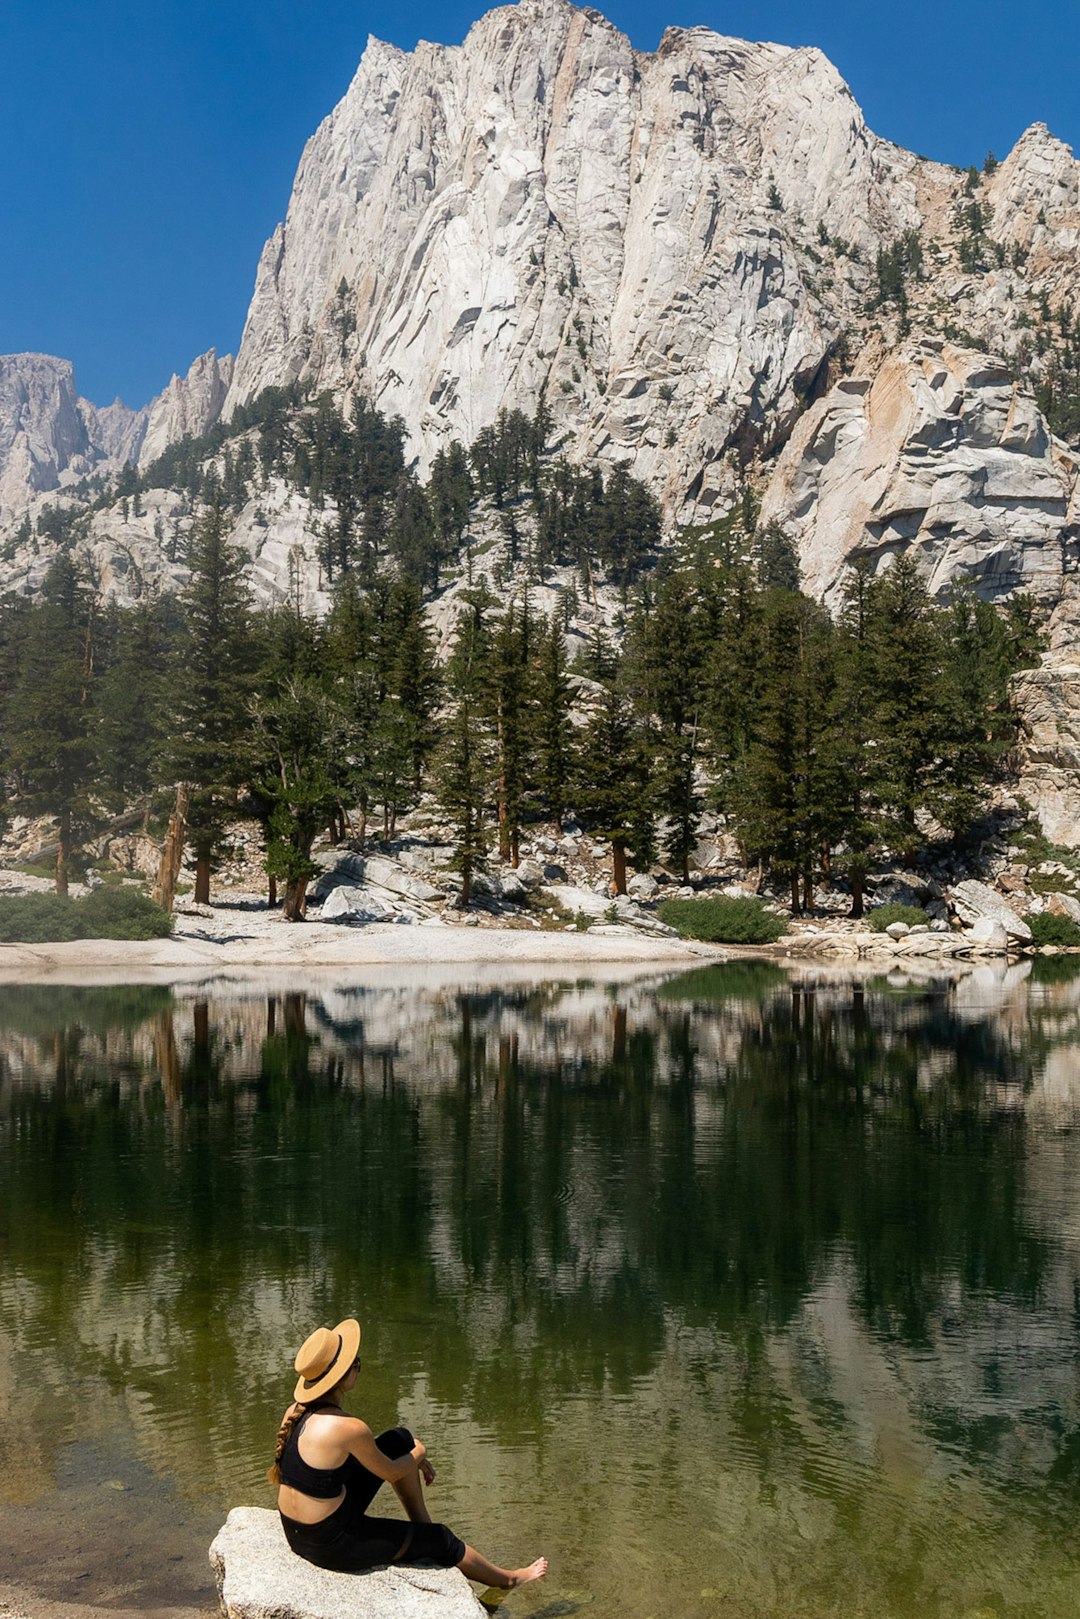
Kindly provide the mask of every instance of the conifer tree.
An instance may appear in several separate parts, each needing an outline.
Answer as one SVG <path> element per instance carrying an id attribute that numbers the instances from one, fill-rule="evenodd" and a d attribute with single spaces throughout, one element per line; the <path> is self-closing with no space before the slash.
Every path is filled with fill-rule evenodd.
<path id="1" fill-rule="evenodd" d="M 575 804 L 592 833 L 610 842 L 612 853 L 612 892 L 617 895 L 626 894 L 626 869 L 628 855 L 639 869 L 646 869 L 654 855 L 654 814 L 650 786 L 647 743 L 627 692 L 616 671 L 602 684 L 582 738 Z"/>
<path id="2" fill-rule="evenodd" d="M 157 786 L 161 752 L 165 744 L 169 693 L 177 672 L 176 641 L 180 626 L 174 597 L 154 598 L 123 609 L 112 603 L 102 617 L 95 666 L 96 673 L 93 730 L 97 788 L 105 802 L 118 811 L 128 808 L 141 798 L 147 798 Z"/>
<path id="3" fill-rule="evenodd" d="M 488 723 L 490 710 L 484 699 L 490 668 L 491 642 L 489 619 L 492 599 L 484 589 L 464 592 L 447 673 L 447 683 L 452 702 L 444 743 L 436 762 L 435 793 L 454 830 L 454 866 L 462 878 L 461 907 L 469 908 L 474 875 L 483 869 L 486 859 L 484 815 L 489 798 L 492 752 Z"/>
<path id="4" fill-rule="evenodd" d="M 182 628 L 179 653 L 184 678 L 178 682 L 172 716 L 172 735 L 164 763 L 167 781 L 188 788 L 188 807 L 183 834 L 193 843 L 196 855 L 195 902 L 209 903 L 211 865 L 242 771 L 241 742 L 247 726 L 249 687 L 254 651 L 249 634 L 249 599 L 244 577 L 244 554 L 227 539 L 227 513 L 219 493 L 193 528 L 189 557 L 191 578 L 180 597 Z M 159 899 L 171 909 L 172 893 L 159 893 Z"/>
<path id="5" fill-rule="evenodd" d="M 864 565 L 848 571 L 835 639 L 835 681 L 832 743 L 837 769 L 836 839 L 844 844 L 843 869 L 851 891 L 851 917 L 862 918 L 866 877 L 883 836 L 879 750 L 877 744 L 877 698 L 875 676 L 877 654 L 875 635 L 877 583 Z"/>
<path id="6" fill-rule="evenodd" d="M 535 778 L 541 801 L 557 832 L 561 833 L 575 769 L 573 724 L 570 717 L 573 704 L 573 686 L 568 666 L 563 625 L 556 610 L 541 635 L 535 684 L 534 728 Z"/>
<path id="7" fill-rule="evenodd" d="M 486 690 L 491 713 L 496 754 L 496 807 L 500 859 L 517 867 L 520 855 L 520 837 L 528 783 L 531 778 L 531 753 L 530 716 L 532 676 L 531 658 L 533 631 L 528 599 L 520 604 L 512 602 L 495 624 L 491 639 Z"/>
<path id="8" fill-rule="evenodd" d="M 694 848 L 701 801 L 696 785 L 705 652 L 702 616 L 693 582 L 687 574 L 676 571 L 661 582 L 653 605 L 637 617 L 631 629 L 629 659 L 638 709 L 645 724 L 655 724 L 653 763 L 656 811 L 667 820 L 664 853 L 677 864 L 684 883 L 689 880 L 689 857 Z"/>
<path id="9" fill-rule="evenodd" d="M 790 887 L 793 911 L 812 908 L 814 882 L 823 843 L 827 842 L 834 789 L 832 757 L 828 745 L 832 684 L 829 616 L 808 598 L 791 591 L 770 591 L 765 598 L 762 642 L 763 670 L 757 722 L 738 785 L 736 811 L 746 845 L 762 857 L 772 873 Z"/>
<path id="10" fill-rule="evenodd" d="M 93 598 L 70 555 L 62 552 L 52 565 L 42 587 L 41 600 L 28 612 L 20 639 L 17 671 L 6 707 L 7 763 L 14 774 L 21 804 L 29 813 L 55 816 L 59 825 L 54 885 L 58 894 L 67 895 L 72 853 L 91 820 L 89 797 L 94 771 L 94 754 L 91 736 L 94 611 Z"/>
<path id="11" fill-rule="evenodd" d="M 252 745 L 262 760 L 253 777 L 256 790 L 269 803 L 267 872 L 286 883 L 282 916 L 289 921 L 303 921 L 306 910 L 308 884 L 318 869 L 310 857 L 314 839 L 335 813 L 340 793 L 340 764 L 345 750 L 346 716 L 328 693 L 311 677 L 289 676 L 278 691 L 254 704 Z"/>
<path id="12" fill-rule="evenodd" d="M 936 629 L 928 593 L 913 559 L 899 556 L 882 576 L 874 598 L 874 685 L 876 696 L 876 752 L 882 801 L 886 812 L 885 841 L 909 864 L 923 841 L 917 816 L 930 802 L 939 766 L 939 709 L 943 652 L 942 640 Z"/>

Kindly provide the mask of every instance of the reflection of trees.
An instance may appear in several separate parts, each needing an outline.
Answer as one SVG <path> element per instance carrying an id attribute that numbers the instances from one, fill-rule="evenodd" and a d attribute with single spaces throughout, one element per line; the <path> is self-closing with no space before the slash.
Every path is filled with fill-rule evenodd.
<path id="1" fill-rule="evenodd" d="M 1046 1298 L 1051 1248 L 1024 1215 L 1025 1135 L 1021 1111 L 1001 1109 L 1002 1090 L 1022 1095 L 1032 1081 L 1029 1061 L 999 1036 L 992 1019 L 957 1019 L 944 992 L 897 997 L 856 987 L 805 989 L 741 964 L 738 976 L 702 970 L 652 996 L 602 992 L 589 999 L 525 990 L 411 1000 L 400 1041 L 369 1016 L 335 1019 L 299 993 L 238 1007 L 214 1002 L 175 1007 L 167 995 L 100 1008 L 90 1002 L 0 1002 L 0 1053 L 21 1041 L 23 1081 L 7 1080 L 0 1151 L 0 1240 L 15 1264 L 22 1303 L 0 1289 L 0 1320 L 11 1337 L 51 1346 L 62 1379 L 66 1355 L 133 1397 L 172 1467 L 198 1485 L 217 1464 L 223 1491 L 256 1484 L 296 1343 L 312 1323 L 354 1308 L 367 1322 L 378 1399 L 391 1411 L 422 1371 L 433 1398 L 468 1414 L 510 1445 L 546 1429 L 559 1402 L 601 1391 L 628 1396 L 672 1354 L 673 1338 L 724 1347 L 723 1417 L 763 1476 L 798 1443 L 789 1387 L 773 1353 L 780 1337 L 797 1333 L 823 1282 L 843 1288 L 848 1334 L 923 1355 L 941 1348 L 946 1320 L 979 1311 L 991 1295 L 1021 1311 Z M 994 1440 L 966 1410 L 964 1385 L 917 1416 L 941 1442 L 994 1466 Z M 827 1430 L 852 1420 L 822 1362 L 810 1406 Z M 1057 1478 L 1074 1487 L 1076 1432 L 1068 1425 L 1057 1443 Z"/>

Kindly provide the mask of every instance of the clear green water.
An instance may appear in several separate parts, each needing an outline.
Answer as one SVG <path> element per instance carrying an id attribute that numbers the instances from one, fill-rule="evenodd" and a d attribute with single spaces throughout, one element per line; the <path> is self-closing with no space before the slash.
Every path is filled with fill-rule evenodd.
<path id="1" fill-rule="evenodd" d="M 228 1505 L 271 1502 L 263 1479 L 296 1345 L 313 1325 L 356 1312 L 364 1323 L 364 1371 L 352 1407 L 378 1427 L 405 1420 L 424 1438 L 439 1469 L 432 1510 L 497 1560 L 551 1557 L 549 1581 L 511 1599 L 519 1614 L 603 1619 L 981 1616 L 1075 1619 L 1080 1599 L 1080 979 L 981 974 L 956 987 L 822 980 L 811 993 L 771 967 L 735 963 L 658 984 L 313 988 L 305 995 L 0 988 L 0 1578 L 55 1598 L 133 1608 L 212 1608 L 204 1548 Z"/>

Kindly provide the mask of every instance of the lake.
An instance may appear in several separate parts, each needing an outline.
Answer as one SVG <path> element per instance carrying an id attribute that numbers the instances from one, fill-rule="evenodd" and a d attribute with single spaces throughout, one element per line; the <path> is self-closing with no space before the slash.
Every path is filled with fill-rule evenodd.
<path id="1" fill-rule="evenodd" d="M 264 1478 L 299 1343 L 313 1327 L 356 1313 L 364 1324 L 363 1371 L 350 1407 L 378 1428 L 405 1421 L 425 1440 L 438 1471 L 431 1511 L 498 1562 L 551 1558 L 549 1579 L 509 1599 L 521 1615 L 594 1619 L 1075 1618 L 1080 1599 L 1080 981 L 1062 957 L 959 980 L 918 983 L 744 962 L 621 982 L 312 984 L 286 993 L 249 987 L 0 987 L 0 1578 L 50 1600 L 134 1609 L 214 1609 L 205 1549 L 228 1506 L 273 1503 Z"/>

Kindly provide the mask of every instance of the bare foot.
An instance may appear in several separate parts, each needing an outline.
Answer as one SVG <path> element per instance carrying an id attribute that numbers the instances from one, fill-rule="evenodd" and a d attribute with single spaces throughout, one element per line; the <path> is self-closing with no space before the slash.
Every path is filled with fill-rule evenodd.
<path id="1" fill-rule="evenodd" d="M 541 1557 L 527 1567 L 511 1571 L 511 1590 L 519 1585 L 543 1578 L 546 1574 L 548 1566 L 547 1558 Z"/>

